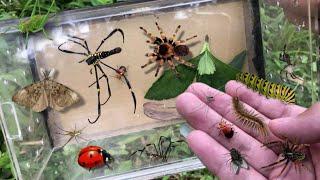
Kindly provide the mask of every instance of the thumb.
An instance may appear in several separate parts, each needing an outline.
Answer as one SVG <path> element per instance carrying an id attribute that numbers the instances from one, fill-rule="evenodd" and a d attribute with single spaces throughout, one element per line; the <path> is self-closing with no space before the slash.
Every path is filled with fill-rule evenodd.
<path id="1" fill-rule="evenodd" d="M 283 137 L 288 138 L 293 141 L 297 141 L 298 143 L 305 144 L 310 144 L 319 143 L 320 141 L 320 103 L 316 103 L 304 112 L 295 117 L 290 117 L 275 119 L 271 121 L 270 120 L 269 126 L 270 130 L 277 136 L 283 138 Z"/>

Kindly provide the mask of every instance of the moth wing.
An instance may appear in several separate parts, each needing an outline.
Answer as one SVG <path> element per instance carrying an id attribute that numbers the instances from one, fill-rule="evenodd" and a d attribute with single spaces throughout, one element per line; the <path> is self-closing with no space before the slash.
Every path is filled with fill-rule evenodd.
<path id="1" fill-rule="evenodd" d="M 74 104 L 80 100 L 79 95 L 75 92 L 69 88 L 64 85 L 59 83 L 52 80 L 48 80 L 48 87 L 50 87 L 49 90 L 49 97 L 50 107 L 54 109 L 55 110 L 60 111 Z"/>
<path id="2" fill-rule="evenodd" d="M 233 173 L 237 175 L 239 173 L 240 167 L 241 166 L 237 166 L 239 165 L 233 162 L 231 164 L 233 172 Z"/>
<path id="3" fill-rule="evenodd" d="M 44 111 L 48 106 L 48 101 L 46 91 L 44 85 L 44 81 L 40 81 L 27 86 L 17 92 L 13 95 L 12 100 L 13 101 L 19 105 L 27 107 L 32 109 L 33 111 L 38 112 Z"/>

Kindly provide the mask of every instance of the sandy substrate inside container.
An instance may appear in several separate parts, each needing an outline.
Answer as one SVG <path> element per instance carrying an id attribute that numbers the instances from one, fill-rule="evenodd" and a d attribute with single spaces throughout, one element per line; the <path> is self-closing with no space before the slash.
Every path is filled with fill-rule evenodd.
<path id="1" fill-rule="evenodd" d="M 178 122 L 176 121 L 162 121 L 151 119 L 144 115 L 143 110 L 143 104 L 150 101 L 143 98 L 146 93 L 156 79 L 161 76 L 162 69 L 159 76 L 155 77 L 155 69 L 152 70 L 153 64 L 141 70 L 141 65 L 145 64 L 147 60 L 145 53 L 154 51 L 145 41 L 148 39 L 139 28 L 141 26 L 145 27 L 148 31 L 155 35 L 160 36 L 154 22 L 157 20 L 167 36 L 171 36 L 178 25 L 182 26 L 178 37 L 182 34 L 182 39 L 195 35 L 199 36 L 190 42 L 190 48 L 195 57 L 201 51 L 206 33 L 211 39 L 210 45 L 214 55 L 227 63 L 236 55 L 246 48 L 246 43 L 244 15 L 244 6 L 242 1 L 219 4 L 211 4 L 202 6 L 180 9 L 176 11 L 166 12 L 158 12 L 146 14 L 136 14 L 129 16 L 113 19 L 102 19 L 63 26 L 49 31 L 53 41 L 42 39 L 36 39 L 36 58 L 38 67 L 55 68 L 58 73 L 55 80 L 69 87 L 78 93 L 81 97 L 81 102 L 74 106 L 63 112 L 57 112 L 49 111 L 49 121 L 55 146 L 62 145 L 70 137 L 54 134 L 58 131 L 53 122 L 66 130 L 73 130 L 76 124 L 78 129 L 85 127 L 82 137 L 89 139 L 93 139 L 116 135 L 169 124 Z M 88 118 L 93 120 L 97 115 L 97 91 L 95 87 L 89 88 L 88 85 L 95 81 L 94 75 L 89 72 L 92 67 L 88 66 L 85 62 L 80 64 L 77 62 L 86 57 L 80 55 L 63 53 L 57 50 L 58 45 L 67 39 L 66 34 L 78 36 L 87 40 L 90 50 L 94 51 L 103 39 L 115 28 L 122 28 L 125 34 L 125 42 L 123 45 L 121 35 L 117 33 L 109 39 L 101 48 L 101 50 L 108 50 L 118 47 L 122 47 L 122 52 L 103 60 L 106 64 L 116 67 L 122 65 L 128 67 L 128 78 L 132 86 L 137 98 L 137 112 L 133 115 L 133 104 L 130 92 L 125 84 L 118 79 L 112 77 L 116 73 L 104 67 L 105 72 L 109 75 L 112 96 L 107 104 L 102 107 L 102 111 L 101 118 L 94 124 L 88 124 Z M 69 42 L 64 48 L 74 51 L 81 52 L 87 52 L 80 46 Z M 107 87 L 105 81 L 101 81 L 101 100 L 104 101 L 107 96 Z M 174 106 L 174 99 L 167 103 Z"/>

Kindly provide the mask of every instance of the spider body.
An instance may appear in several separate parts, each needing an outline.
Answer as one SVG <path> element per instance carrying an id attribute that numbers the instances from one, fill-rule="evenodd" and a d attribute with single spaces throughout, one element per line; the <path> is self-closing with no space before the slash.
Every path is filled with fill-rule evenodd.
<path id="1" fill-rule="evenodd" d="M 95 73 L 95 77 L 96 81 L 90 85 L 88 86 L 91 87 L 95 84 L 96 84 L 98 103 L 97 107 L 98 111 L 98 115 L 94 121 L 89 120 L 88 118 L 89 123 L 93 124 L 94 123 L 100 118 L 101 114 L 101 105 L 102 105 L 106 104 L 111 97 L 111 90 L 108 76 L 107 75 L 104 71 L 102 67 L 103 66 L 108 68 L 118 73 L 118 70 L 103 62 L 102 60 L 103 60 L 110 56 L 117 54 L 121 52 L 121 48 L 117 47 L 111 50 L 107 51 L 99 51 L 100 47 L 104 44 L 104 42 L 114 34 L 117 32 L 121 33 L 123 41 L 124 43 L 124 34 L 122 30 L 120 29 L 114 29 L 107 37 L 102 40 L 100 44 L 97 48 L 94 53 L 91 53 L 91 52 L 85 39 L 74 36 L 68 36 L 71 38 L 65 42 L 60 45 L 59 44 L 58 50 L 65 53 L 76 54 L 81 55 L 86 57 L 78 63 L 86 62 L 89 66 L 93 66 L 90 70 L 90 74 L 92 74 L 92 69 L 93 69 Z M 108 90 L 108 97 L 106 101 L 102 103 L 101 104 L 100 93 L 100 79 L 104 79 L 103 78 L 107 81 L 106 82 Z M 65 49 L 62 48 L 63 45 L 67 43 L 68 42 L 72 42 L 82 47 L 87 51 L 85 52 L 76 52 Z M 131 95 L 134 103 L 134 114 L 136 110 L 136 99 L 135 94 L 132 90 L 131 85 L 125 75 L 124 77 L 127 84 L 128 89 L 131 91 Z M 98 73 L 99 71 L 102 75 L 103 76 L 99 77 Z"/>
<path id="2" fill-rule="evenodd" d="M 287 140 L 283 142 L 281 141 L 275 141 L 264 144 L 264 146 L 269 147 L 276 147 L 280 148 L 281 155 L 280 155 L 282 158 L 275 162 L 261 168 L 267 168 L 272 167 L 283 162 L 285 162 L 285 166 L 282 169 L 279 175 L 279 176 L 283 173 L 287 166 L 290 162 L 294 163 L 295 166 L 304 165 L 302 164 L 303 162 L 302 161 L 306 160 L 306 155 L 303 151 L 302 149 L 306 146 L 304 145 L 300 145 L 294 144 L 288 140 Z"/>
<path id="3" fill-rule="evenodd" d="M 149 57 L 149 61 L 145 64 L 140 67 L 144 68 L 155 61 L 157 63 L 157 67 L 155 76 L 157 76 L 161 67 L 165 64 L 167 63 L 172 70 L 178 75 L 179 74 L 175 68 L 174 60 L 175 60 L 180 63 L 190 67 L 195 67 L 192 63 L 185 61 L 182 57 L 187 55 L 191 53 L 190 52 L 189 48 L 185 43 L 190 40 L 198 36 L 196 36 L 196 35 L 186 39 L 187 40 L 176 40 L 176 35 L 181 27 L 180 25 L 176 28 L 175 32 L 172 37 L 169 38 L 165 36 L 165 35 L 162 29 L 158 24 L 157 22 L 155 23 L 160 33 L 160 37 L 153 36 L 150 32 L 149 34 L 148 31 L 142 27 L 139 29 L 143 30 L 150 40 L 147 40 L 147 43 L 154 45 L 154 52 L 152 53 L 147 53 L 146 56 Z"/>

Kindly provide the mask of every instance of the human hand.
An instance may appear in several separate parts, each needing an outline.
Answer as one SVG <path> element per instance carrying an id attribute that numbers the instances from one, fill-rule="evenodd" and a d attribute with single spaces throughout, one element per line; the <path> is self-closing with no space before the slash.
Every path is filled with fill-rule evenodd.
<path id="1" fill-rule="evenodd" d="M 199 158 L 207 167 L 210 171 L 214 173 L 222 179 L 274 179 L 278 178 L 287 179 L 304 179 L 304 180 L 320 178 L 320 103 L 317 103 L 307 110 L 305 108 L 295 105 L 289 105 L 274 99 L 268 99 L 248 89 L 242 84 L 235 81 L 230 81 L 225 85 L 226 93 L 221 92 L 206 85 L 201 83 L 195 83 L 190 86 L 185 93 L 181 94 L 177 99 L 176 106 L 178 111 L 195 130 L 190 133 L 187 138 L 188 143 L 191 148 Z M 279 137 L 285 137 L 303 144 L 310 144 L 307 161 L 302 162 L 305 168 L 294 169 L 291 161 L 283 173 L 279 175 L 285 164 L 278 165 L 273 168 L 261 168 L 278 160 L 278 154 L 262 145 L 266 142 L 281 140 Z M 270 130 L 269 135 L 265 138 L 254 133 L 248 127 L 243 127 L 241 122 L 237 121 L 232 105 L 232 97 L 237 97 L 245 104 L 245 108 L 253 111 L 264 119 Z M 245 155 L 245 159 L 249 166 L 249 170 L 244 169 L 240 169 L 239 174 L 235 175 L 227 163 L 231 156 L 226 156 L 231 148 L 235 148 Z M 230 140 L 221 135 L 216 128 L 222 117 L 228 121 L 228 123 L 233 124 L 233 128 L 236 133 Z M 208 95 L 214 97 L 213 102 L 207 103 L 209 107 L 205 106 L 206 98 Z M 199 106 L 203 106 L 200 110 Z"/>

